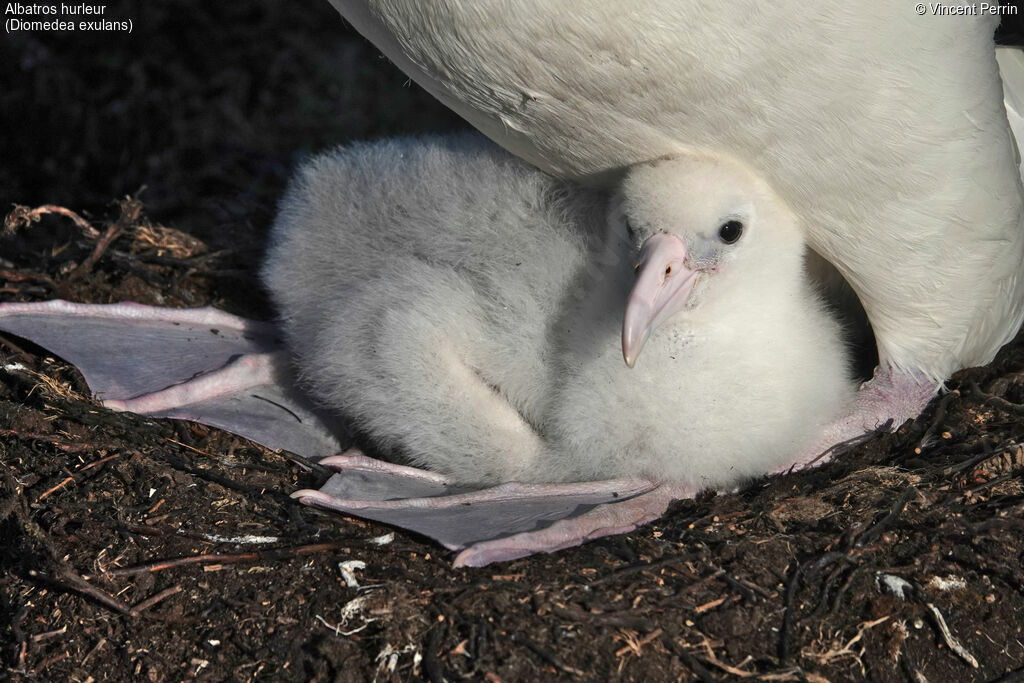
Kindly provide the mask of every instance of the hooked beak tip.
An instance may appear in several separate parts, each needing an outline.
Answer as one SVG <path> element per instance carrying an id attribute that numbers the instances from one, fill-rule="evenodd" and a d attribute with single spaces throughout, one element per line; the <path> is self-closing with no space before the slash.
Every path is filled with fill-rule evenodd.
<path id="1" fill-rule="evenodd" d="M 626 367 L 631 368 L 636 365 L 637 359 L 647 340 L 647 335 L 650 334 L 650 327 L 645 323 L 641 323 L 634 318 L 634 316 L 628 313 L 623 326 L 623 358 L 626 362 Z M 639 317 L 646 317 L 644 314 Z M 640 336 L 637 335 L 639 331 Z"/>
<path id="2" fill-rule="evenodd" d="M 627 299 L 622 330 L 622 354 L 627 367 L 633 368 L 653 330 L 666 318 L 683 309 L 689 297 L 699 273 L 687 264 L 687 246 L 680 238 L 664 233 L 660 233 L 647 239 L 641 249 L 641 257 L 637 279 Z"/>

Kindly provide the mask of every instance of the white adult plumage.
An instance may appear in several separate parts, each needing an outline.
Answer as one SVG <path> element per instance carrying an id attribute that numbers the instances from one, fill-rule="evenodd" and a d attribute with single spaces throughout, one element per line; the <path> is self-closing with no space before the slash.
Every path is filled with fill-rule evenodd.
<path id="1" fill-rule="evenodd" d="M 633 167 L 614 197 L 554 180 L 475 135 L 362 144 L 323 155 L 302 168 L 282 204 L 263 271 L 302 376 L 323 404 L 348 417 L 370 442 L 460 483 L 569 482 L 624 477 L 668 480 L 695 490 L 726 486 L 786 464 L 846 407 L 853 390 L 840 334 L 806 279 L 803 236 L 787 206 L 755 175 L 718 155 L 685 155 Z"/>
<path id="2" fill-rule="evenodd" d="M 567 4 L 541 0 L 477 1 L 330 0 L 344 16 L 411 77 L 505 148 L 554 174 L 596 183 L 615 182 L 630 165 L 697 147 L 742 159 L 768 180 L 805 225 L 809 244 L 839 270 L 858 295 L 874 328 L 881 364 L 874 381 L 862 387 L 856 411 L 829 430 L 822 443 L 851 436 L 887 420 L 915 417 L 942 381 L 958 368 L 986 362 L 1019 329 L 1024 311 L 1022 196 L 991 38 L 998 17 L 920 15 L 912 3 L 876 0 L 867 4 L 833 0 L 818 3 L 690 0 L 679 2 L 599 0 Z"/>

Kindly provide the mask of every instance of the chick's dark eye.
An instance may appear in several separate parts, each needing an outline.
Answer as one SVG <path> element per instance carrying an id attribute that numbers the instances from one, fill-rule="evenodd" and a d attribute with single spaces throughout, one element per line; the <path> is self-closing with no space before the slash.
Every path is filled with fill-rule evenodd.
<path id="1" fill-rule="evenodd" d="M 743 223 L 737 220 L 729 220 L 721 225 L 719 229 L 719 236 L 722 241 L 727 244 L 733 244 L 739 240 L 742 235 L 744 228 Z"/>
<path id="2" fill-rule="evenodd" d="M 636 235 L 636 231 L 634 227 L 628 218 L 625 218 L 624 220 L 628 235 L 630 238 L 634 238 Z"/>

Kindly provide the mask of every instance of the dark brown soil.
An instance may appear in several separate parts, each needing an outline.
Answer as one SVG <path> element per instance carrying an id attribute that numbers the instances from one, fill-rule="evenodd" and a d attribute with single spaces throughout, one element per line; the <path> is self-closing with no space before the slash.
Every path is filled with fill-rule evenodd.
<path id="1" fill-rule="evenodd" d="M 1024 339 L 1009 345 L 990 366 L 961 372 L 920 420 L 867 442 L 820 469 L 764 480 L 739 493 L 679 502 L 664 519 L 632 534 L 557 553 L 479 569 L 452 569 L 450 553 L 427 541 L 391 528 L 304 508 L 288 499 L 289 491 L 317 484 L 322 476 L 294 459 L 210 428 L 112 413 L 94 403 L 77 371 L 24 340 L 0 336 L 0 676 L 16 680 L 455 680 L 614 679 L 635 680 L 1024 680 Z M 108 16 L 133 18 L 133 34 L 5 34 L 0 102 L 19 135 L 6 135 L 0 173 L 4 204 L 60 204 L 85 216 L 102 233 L 116 226 L 105 249 L 62 215 L 49 214 L 0 238 L 0 300 L 136 301 L 169 306 L 215 305 L 243 316 L 270 316 L 253 274 L 266 228 L 291 166 L 302 154 L 346 140 L 403 132 L 456 129 L 462 125 L 344 27 L 326 4 L 234 2 L 125 2 L 108 6 Z M 338 565 L 365 562 L 350 587 Z M 143 202 L 109 201 L 146 187 Z M 902 599 L 885 586 L 905 585 Z"/>

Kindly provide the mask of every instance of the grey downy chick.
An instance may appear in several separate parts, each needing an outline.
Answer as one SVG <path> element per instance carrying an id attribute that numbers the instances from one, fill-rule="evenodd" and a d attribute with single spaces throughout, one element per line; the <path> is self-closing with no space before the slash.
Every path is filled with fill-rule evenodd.
<path id="1" fill-rule="evenodd" d="M 709 486 L 727 486 L 786 463 L 847 407 L 853 390 L 841 336 L 805 277 L 803 235 L 792 213 L 761 179 L 737 163 L 710 154 L 689 153 L 630 168 L 613 195 L 576 187 L 541 173 L 475 135 L 363 143 L 322 155 L 302 167 L 282 203 L 263 271 L 302 381 L 321 403 L 342 415 L 381 452 L 466 483 L 557 482 L 640 476 Z"/>

